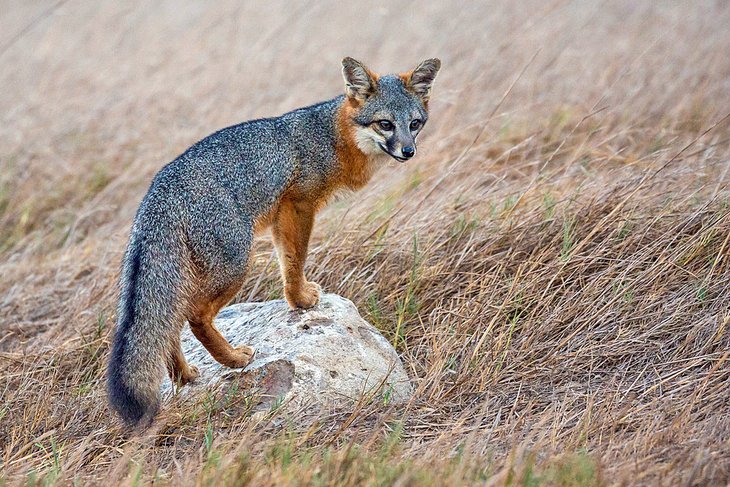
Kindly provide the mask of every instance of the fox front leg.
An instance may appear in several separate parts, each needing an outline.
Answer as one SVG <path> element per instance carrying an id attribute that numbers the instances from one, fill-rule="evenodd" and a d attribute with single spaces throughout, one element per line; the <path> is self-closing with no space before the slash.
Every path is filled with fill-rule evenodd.
<path id="1" fill-rule="evenodd" d="M 316 211 L 314 206 L 308 202 L 285 200 L 280 203 L 272 231 L 273 238 L 277 250 L 284 287 L 284 294 L 291 308 L 311 308 L 319 302 L 321 288 L 317 283 L 307 281 L 304 275 L 304 266 L 307 254 L 309 241 Z"/>

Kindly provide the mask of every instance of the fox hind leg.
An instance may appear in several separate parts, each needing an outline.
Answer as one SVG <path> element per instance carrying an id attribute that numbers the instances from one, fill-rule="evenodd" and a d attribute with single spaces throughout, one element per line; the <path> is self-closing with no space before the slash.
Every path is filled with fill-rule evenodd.
<path id="1" fill-rule="evenodd" d="M 199 377 L 199 371 L 196 366 L 188 364 L 181 348 L 179 336 L 177 336 L 172 340 L 167 363 L 167 367 L 168 373 L 172 382 L 182 386 L 192 382 Z"/>
<path id="2" fill-rule="evenodd" d="M 214 324 L 213 320 L 220 310 L 233 298 L 240 288 L 240 285 L 233 285 L 213 298 L 199 301 L 196 315 L 189 321 L 192 332 L 216 361 L 230 368 L 241 368 L 247 366 L 254 354 L 254 348 L 244 345 L 234 347 L 224 338 Z"/>
<path id="3" fill-rule="evenodd" d="M 239 213 L 238 205 L 225 192 L 208 195 L 200 200 L 201 209 L 194 214 L 189 233 L 192 254 L 191 258 L 196 270 L 198 287 L 194 292 L 190 303 L 188 319 L 192 332 L 217 362 L 228 367 L 237 368 L 245 367 L 252 359 L 254 352 L 253 348 L 246 346 L 232 347 L 215 326 L 213 321 L 220 309 L 230 302 L 243 285 L 248 263 L 248 257 L 253 239 L 253 220 L 246 215 Z M 218 212 L 211 213 L 207 208 L 218 208 Z"/>
<path id="4" fill-rule="evenodd" d="M 243 345 L 236 347 L 231 346 L 215 327 L 211 321 L 207 323 L 191 323 L 191 328 L 195 336 L 205 347 L 217 362 L 231 368 L 242 368 L 248 365 L 253 357 L 254 351 L 252 347 Z"/>

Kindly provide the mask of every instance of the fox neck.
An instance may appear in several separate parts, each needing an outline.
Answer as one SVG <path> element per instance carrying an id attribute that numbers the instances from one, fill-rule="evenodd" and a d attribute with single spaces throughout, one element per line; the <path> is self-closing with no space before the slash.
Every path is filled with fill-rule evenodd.
<path id="1" fill-rule="evenodd" d="M 338 176 L 339 182 L 342 186 L 355 190 L 360 189 L 368 183 L 377 169 L 388 161 L 388 156 L 379 149 L 374 148 L 367 141 L 358 139 L 356 128 L 352 117 L 357 108 L 357 102 L 345 96 L 337 110 L 335 124 L 337 135 L 336 152 L 340 168 Z"/>

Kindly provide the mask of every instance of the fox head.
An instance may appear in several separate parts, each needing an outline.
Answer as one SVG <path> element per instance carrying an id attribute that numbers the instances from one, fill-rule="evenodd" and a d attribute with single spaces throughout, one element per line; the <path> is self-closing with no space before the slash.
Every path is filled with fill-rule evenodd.
<path id="1" fill-rule="evenodd" d="M 346 95 L 352 107 L 352 119 L 355 125 L 355 139 L 359 149 L 367 155 L 373 156 L 385 153 L 403 163 L 416 154 L 416 138 L 428 119 L 428 104 L 431 87 L 441 65 L 440 59 L 428 59 L 409 72 L 396 75 L 378 76 L 357 60 L 347 57 L 342 61 Z"/>

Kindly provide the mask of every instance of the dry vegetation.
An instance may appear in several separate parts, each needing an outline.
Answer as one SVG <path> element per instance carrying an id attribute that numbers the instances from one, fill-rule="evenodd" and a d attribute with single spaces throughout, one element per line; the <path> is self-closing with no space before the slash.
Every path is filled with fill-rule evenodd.
<path id="1" fill-rule="evenodd" d="M 259 485 L 279 484 L 454 485 L 726 485 L 730 480 L 730 178 L 730 56 L 730 8 L 723 2 L 503 2 L 495 5 L 437 1 L 416 7 L 399 1 L 355 6 L 277 2 L 245 7 L 233 2 L 139 5 L 71 0 L 49 13 L 47 5 L 15 1 L 0 12 L 0 276 L 0 483 L 56 484 Z M 196 140 L 222 126 L 316 102 L 342 91 L 338 60 L 345 55 L 360 57 L 378 71 L 400 71 L 429 56 L 441 56 L 445 65 L 434 90 L 432 115 L 415 162 L 384 167 L 367 190 L 334 203 L 319 217 L 308 272 L 328 290 L 348 297 L 396 346 L 418 390 L 410 405 L 394 407 L 378 396 L 345 410 L 332 410 L 307 429 L 299 415 L 279 407 L 262 420 L 250 418 L 248 391 L 234 397 L 211 394 L 192 403 L 172 398 L 149 437 L 128 439 L 106 406 L 103 375 L 116 298 L 115 281 L 132 216 L 154 172 Z M 261 300 L 280 296 L 270 242 L 258 243 L 252 274 L 239 300 Z"/>

